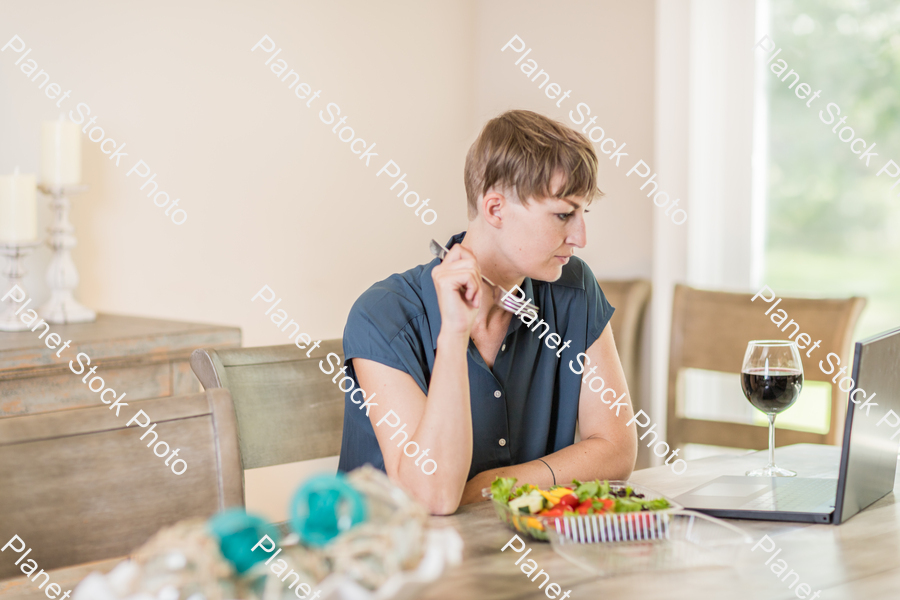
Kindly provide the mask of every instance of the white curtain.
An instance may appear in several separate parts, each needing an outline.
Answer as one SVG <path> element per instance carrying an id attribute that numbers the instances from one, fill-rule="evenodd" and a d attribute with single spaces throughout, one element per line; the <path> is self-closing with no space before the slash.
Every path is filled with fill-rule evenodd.
<path id="1" fill-rule="evenodd" d="M 665 415 L 672 288 L 677 283 L 720 290 L 749 291 L 760 282 L 764 240 L 764 210 L 765 154 L 765 107 L 762 92 L 754 87 L 755 57 L 753 47 L 768 21 L 766 0 L 657 0 L 656 161 L 660 183 L 687 207 L 688 219 L 684 225 L 677 226 L 659 209 L 654 218 L 651 385 L 653 414 Z M 737 420 L 750 418 L 753 410 L 748 403 L 734 401 L 743 396 L 732 380 L 700 375 L 689 377 L 684 390 L 688 414 L 727 415 Z"/>

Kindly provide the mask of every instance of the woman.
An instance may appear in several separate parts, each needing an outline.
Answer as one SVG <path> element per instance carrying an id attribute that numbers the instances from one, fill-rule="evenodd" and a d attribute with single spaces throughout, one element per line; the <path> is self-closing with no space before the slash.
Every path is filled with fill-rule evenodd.
<path id="1" fill-rule="evenodd" d="M 633 416 L 626 385 L 609 322 L 613 311 L 587 264 L 572 255 L 586 244 L 584 212 L 597 193 L 597 158 L 589 141 L 580 133 L 534 112 L 515 110 L 489 121 L 468 152 L 465 168 L 469 229 L 451 238 L 447 256 L 373 284 L 353 305 L 343 337 L 347 374 L 368 394 L 367 403 L 347 395 L 339 470 L 346 471 L 370 462 L 424 503 L 433 514 L 452 514 L 460 505 L 481 500 L 481 492 L 497 475 L 544 486 L 580 479 L 626 479 L 634 467 L 637 440 L 634 426 L 624 425 Z M 521 291 L 539 307 L 538 315 L 509 313 L 498 304 L 503 292 L 482 280 L 482 275 L 507 290 Z M 611 390 L 619 397 L 615 411 L 599 392 Z M 573 443 L 577 419 L 582 441 Z"/>

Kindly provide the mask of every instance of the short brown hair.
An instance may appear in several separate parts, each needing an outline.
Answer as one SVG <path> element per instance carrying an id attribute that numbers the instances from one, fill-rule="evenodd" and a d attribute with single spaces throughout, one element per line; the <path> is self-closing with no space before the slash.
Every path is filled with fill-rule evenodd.
<path id="1" fill-rule="evenodd" d="M 478 198 L 495 186 L 514 191 L 524 205 L 531 198 L 553 197 L 558 198 L 573 196 L 586 198 L 588 202 L 604 193 L 597 188 L 597 175 L 598 159 L 590 142 L 584 135 L 543 115 L 528 110 L 510 110 L 489 121 L 468 151 L 465 166 L 465 184 L 470 219 L 476 215 Z M 560 189 L 551 191 L 551 179 L 557 171 L 563 172 L 564 180 Z"/>

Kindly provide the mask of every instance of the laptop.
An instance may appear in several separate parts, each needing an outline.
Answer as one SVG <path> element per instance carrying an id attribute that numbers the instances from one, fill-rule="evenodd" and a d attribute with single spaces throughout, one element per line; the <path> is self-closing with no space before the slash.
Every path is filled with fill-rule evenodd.
<path id="1" fill-rule="evenodd" d="M 900 447 L 900 419 L 888 414 L 890 410 L 900 416 L 900 328 L 856 342 L 852 374 L 854 385 L 851 396 L 856 389 L 864 390 L 868 398 L 877 393 L 876 406 L 870 406 L 868 415 L 860 407 L 865 400 L 861 391 L 856 397 L 860 405 L 848 401 L 843 443 L 840 455 L 837 477 L 832 476 L 838 454 L 835 446 L 787 446 L 775 452 L 784 457 L 793 448 L 802 448 L 804 453 L 814 452 L 813 461 L 822 467 L 818 477 L 769 477 L 721 476 L 673 499 L 687 508 L 715 516 L 729 518 L 840 524 L 892 491 Z M 779 457 L 786 467 L 792 466 Z"/>

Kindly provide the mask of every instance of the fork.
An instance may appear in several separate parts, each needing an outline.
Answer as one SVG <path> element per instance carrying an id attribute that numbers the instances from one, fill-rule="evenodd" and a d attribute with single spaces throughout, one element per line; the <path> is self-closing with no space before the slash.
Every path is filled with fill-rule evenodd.
<path id="1" fill-rule="evenodd" d="M 533 313 L 536 318 L 538 314 L 538 307 L 533 302 L 520 300 L 500 286 L 494 283 L 489 279 L 482 275 L 482 279 L 491 286 L 499 289 L 504 293 L 499 300 L 495 300 L 495 303 L 502 308 L 517 315 L 523 311 Z M 430 241 L 430 252 L 442 261 L 449 250 L 434 239 Z"/>

